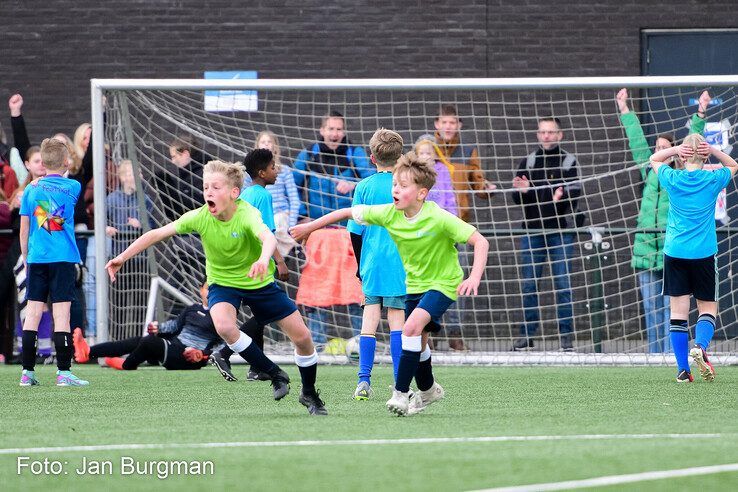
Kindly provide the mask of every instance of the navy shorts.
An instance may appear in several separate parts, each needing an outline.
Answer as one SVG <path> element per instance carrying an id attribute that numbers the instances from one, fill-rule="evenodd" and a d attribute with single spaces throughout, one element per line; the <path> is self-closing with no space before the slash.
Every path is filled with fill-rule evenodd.
<path id="1" fill-rule="evenodd" d="M 297 310 L 297 306 L 277 284 L 273 283 L 258 289 L 250 290 L 222 286 L 215 284 L 209 286 L 208 293 L 208 303 L 210 307 L 220 302 L 226 302 L 234 306 L 237 312 L 240 310 L 241 305 L 245 304 L 250 307 L 253 315 L 262 326 L 285 318 Z"/>
<path id="2" fill-rule="evenodd" d="M 676 296 L 693 295 L 697 300 L 715 302 L 718 298 L 718 279 L 717 260 L 715 255 L 699 259 L 687 259 L 675 258 L 664 254 L 663 285 L 663 295 Z"/>
<path id="3" fill-rule="evenodd" d="M 66 262 L 55 262 L 51 263 L 32 263 L 28 264 L 27 275 L 27 285 L 26 300 L 31 301 L 47 302 L 50 298 L 51 303 L 70 302 L 76 300 L 75 291 L 76 289 L 75 284 L 76 272 L 74 263 Z"/>
<path id="4" fill-rule="evenodd" d="M 407 294 L 405 304 L 405 315 L 407 320 L 416 307 L 422 308 L 431 315 L 431 322 L 423 330 L 427 332 L 434 333 L 440 332 L 441 328 L 440 320 L 443 315 L 455 301 L 449 298 L 439 291 L 431 290 L 420 294 Z"/>

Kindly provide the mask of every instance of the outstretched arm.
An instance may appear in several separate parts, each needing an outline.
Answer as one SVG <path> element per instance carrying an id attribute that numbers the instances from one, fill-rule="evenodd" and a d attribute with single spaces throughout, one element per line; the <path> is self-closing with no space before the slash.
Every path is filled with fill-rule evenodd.
<path id="1" fill-rule="evenodd" d="M 340 222 L 352 218 L 352 208 L 343 208 L 329 213 L 314 221 L 296 225 L 290 229 L 290 233 L 296 241 L 307 239 L 310 233 L 334 223 Z"/>
<path id="2" fill-rule="evenodd" d="M 106 269 L 112 282 L 114 282 L 116 274 L 126 261 L 153 245 L 175 235 L 176 231 L 174 223 L 170 223 L 159 228 L 148 231 L 135 240 L 128 248 L 116 257 L 110 260 L 106 265 Z"/>
<path id="3" fill-rule="evenodd" d="M 653 170 L 658 174 L 659 168 L 663 165 L 672 157 L 678 154 L 683 145 L 663 149 L 653 154 L 650 158 L 650 164 Z"/>
<path id="4" fill-rule="evenodd" d="M 484 273 L 488 257 L 489 243 L 476 229 L 467 242 L 473 246 L 474 250 L 474 255 L 472 269 L 469 277 L 458 286 L 457 291 L 458 295 L 477 295 L 482 276 Z"/>

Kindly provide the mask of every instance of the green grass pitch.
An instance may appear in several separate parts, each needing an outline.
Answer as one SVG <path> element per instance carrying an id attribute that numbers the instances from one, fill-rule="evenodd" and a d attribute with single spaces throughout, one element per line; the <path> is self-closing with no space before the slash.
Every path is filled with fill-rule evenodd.
<path id="1" fill-rule="evenodd" d="M 272 400 L 269 383 L 245 381 L 245 366 L 235 367 L 239 382 L 226 383 L 211 366 L 194 372 L 174 372 L 152 367 L 125 373 L 90 365 L 76 366 L 75 373 L 92 382 L 88 388 L 56 388 L 53 367 L 37 368 L 42 387 L 18 388 L 19 366 L 0 366 L 0 491 L 66 490 L 81 491 L 179 490 L 467 490 L 562 481 L 738 462 L 738 367 L 718 367 L 715 383 L 676 384 L 672 368 L 570 368 L 436 367 L 437 380 L 446 388 L 446 399 L 411 418 L 391 417 L 385 409 L 392 374 L 388 367 L 376 367 L 373 382 L 375 398 L 365 402 L 352 401 L 356 367 L 320 367 L 317 381 L 330 413 L 329 417 L 311 417 L 297 401 L 299 382 L 292 385 L 292 393 L 279 403 Z M 274 445 L 274 441 L 327 441 L 453 437 L 672 434 L 719 433 L 718 437 L 678 437 L 582 439 L 523 441 L 403 443 L 392 442 L 351 444 Z M 738 471 L 693 477 L 673 478 L 604 488 L 608 490 L 684 490 L 698 487 L 705 490 L 738 490 Z M 121 475 L 121 456 L 137 461 L 212 461 L 213 475 L 173 475 L 161 480 L 155 475 Z M 137 444 L 169 444 L 165 449 L 107 449 L 76 451 L 7 451 L 18 448 Z M 67 475 L 32 474 L 27 467 L 17 474 L 19 455 L 30 461 L 60 461 Z M 76 475 L 84 460 L 113 463 L 111 475 Z M 186 443 L 241 442 L 261 441 L 273 445 L 200 448 L 187 447 Z M 294 382 L 300 381 L 296 366 L 286 367 Z"/>

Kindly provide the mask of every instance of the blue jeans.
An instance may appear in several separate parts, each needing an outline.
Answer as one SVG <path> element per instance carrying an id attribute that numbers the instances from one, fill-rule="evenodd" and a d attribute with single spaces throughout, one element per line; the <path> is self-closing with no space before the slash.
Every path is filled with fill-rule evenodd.
<path id="1" fill-rule="evenodd" d="M 534 335 L 538 331 L 539 319 L 537 281 L 541 278 L 544 265 L 548 259 L 556 293 L 558 323 L 559 331 L 562 335 L 571 333 L 573 328 L 572 309 L 572 296 L 570 283 L 571 259 L 573 255 L 573 234 L 557 232 L 539 235 L 526 235 L 521 238 L 521 257 L 523 304 L 525 316 L 525 321 L 521 328 L 521 335 L 526 336 Z"/>
<path id="2" fill-rule="evenodd" d="M 650 353 L 671 352 L 669 332 L 670 322 L 670 304 L 669 297 L 662 295 L 663 287 L 663 270 L 642 270 L 637 273 L 644 309 L 646 329 Z"/>
<path id="3" fill-rule="evenodd" d="M 328 308 L 318 308 L 306 307 L 305 311 L 307 319 L 307 325 L 312 335 L 314 343 L 319 344 L 325 344 L 327 340 L 326 335 L 326 325 L 329 319 L 332 314 Z M 349 304 L 348 307 L 349 316 L 352 329 L 352 336 L 356 336 L 361 333 L 361 329 L 363 314 L 362 307 L 358 304 Z"/>

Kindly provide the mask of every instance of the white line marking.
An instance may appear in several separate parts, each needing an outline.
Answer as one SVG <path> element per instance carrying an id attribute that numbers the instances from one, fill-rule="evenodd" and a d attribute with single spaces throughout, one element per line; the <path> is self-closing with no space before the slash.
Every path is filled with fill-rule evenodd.
<path id="1" fill-rule="evenodd" d="M 738 463 L 670 470 L 646 472 L 633 474 L 605 476 L 581 480 L 534 484 L 518 486 L 488 489 L 479 492 L 525 492 L 554 491 L 593 487 L 607 486 L 645 481 L 656 480 L 679 477 L 693 476 L 738 471 Z"/>
<path id="2" fill-rule="evenodd" d="M 316 446 L 361 445 L 431 444 L 438 443 L 484 443 L 509 442 L 554 441 L 600 440 L 618 440 L 622 439 L 635 440 L 699 438 L 712 439 L 738 435 L 715 433 L 713 434 L 606 434 L 572 435 L 505 436 L 469 437 L 446 437 L 390 439 L 334 440 L 271 441 L 217 442 L 130 444 L 113 444 L 78 446 L 53 447 L 13 448 L 0 448 L 0 455 L 27 453 L 52 453 L 118 450 L 183 449 L 234 448 L 245 447 L 293 447 Z"/>

